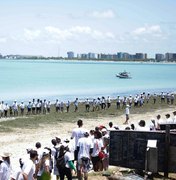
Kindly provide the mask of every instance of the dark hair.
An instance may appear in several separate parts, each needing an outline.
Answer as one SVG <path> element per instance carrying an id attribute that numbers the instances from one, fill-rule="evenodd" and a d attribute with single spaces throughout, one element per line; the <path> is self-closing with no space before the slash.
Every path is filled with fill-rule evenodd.
<path id="1" fill-rule="evenodd" d="M 158 118 L 162 117 L 158 114 L 157 117 Z"/>
<path id="2" fill-rule="evenodd" d="M 167 116 L 169 119 L 170 115 L 171 114 L 166 114 L 166 118 Z"/>
<path id="3" fill-rule="evenodd" d="M 90 134 L 93 135 L 94 134 L 94 130 L 90 130 Z"/>
<path id="4" fill-rule="evenodd" d="M 41 148 L 41 144 L 42 143 L 38 142 L 35 144 L 36 148 Z"/>
<path id="5" fill-rule="evenodd" d="M 130 130 L 130 127 L 128 126 L 124 129 L 126 130 Z"/>
<path id="6" fill-rule="evenodd" d="M 95 128 L 95 131 L 99 131 L 100 129 L 97 125 Z"/>
<path id="7" fill-rule="evenodd" d="M 113 123 L 111 122 L 109 122 L 109 126 L 112 127 L 113 125 Z"/>
<path id="8" fill-rule="evenodd" d="M 30 158 L 32 159 L 36 157 L 37 155 L 38 157 L 38 154 L 36 150 L 31 150 L 30 153 Z"/>
<path id="9" fill-rule="evenodd" d="M 83 122 L 80 118 L 77 122 L 77 124 L 80 128 L 83 124 Z"/>
<path id="10" fill-rule="evenodd" d="M 139 125 L 142 127 L 146 126 L 145 125 L 145 120 L 140 120 Z"/>
<path id="11" fill-rule="evenodd" d="M 61 143 L 61 139 L 57 137 L 56 138 L 56 143 L 59 143 L 57 144 Z"/>
<path id="12" fill-rule="evenodd" d="M 135 128 L 134 124 L 131 124 L 131 129 L 134 130 Z"/>
<path id="13" fill-rule="evenodd" d="M 64 155 L 65 151 L 65 149 L 64 145 L 61 145 L 59 151 L 59 155 L 60 157 Z"/>
<path id="14" fill-rule="evenodd" d="M 22 158 L 19 159 L 20 168 L 22 169 L 22 168 L 24 164 L 22 161 Z"/>
<path id="15" fill-rule="evenodd" d="M 95 131 L 94 135 L 96 136 L 94 137 L 98 139 L 102 138 L 102 135 L 100 131 Z"/>
<path id="16" fill-rule="evenodd" d="M 57 143 L 56 139 L 52 139 L 51 142 L 55 147 Z"/>

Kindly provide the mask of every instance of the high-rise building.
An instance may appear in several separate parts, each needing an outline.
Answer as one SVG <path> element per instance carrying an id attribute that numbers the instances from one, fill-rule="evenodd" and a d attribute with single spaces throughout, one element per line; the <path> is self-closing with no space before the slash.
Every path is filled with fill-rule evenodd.
<path id="1" fill-rule="evenodd" d="M 117 55 L 118 59 L 123 59 L 123 54 L 125 53 L 121 52 L 118 52 Z"/>
<path id="2" fill-rule="evenodd" d="M 166 60 L 168 61 L 173 59 L 173 53 L 166 53 L 165 56 Z"/>
<path id="3" fill-rule="evenodd" d="M 146 59 L 147 54 L 140 53 L 136 53 L 135 57 L 136 55 L 136 59 Z"/>
<path id="4" fill-rule="evenodd" d="M 95 58 L 95 53 L 90 53 L 92 52 L 88 53 L 88 58 L 91 59 L 95 59 L 96 57 Z"/>
<path id="5" fill-rule="evenodd" d="M 68 59 L 73 59 L 74 57 L 74 52 L 70 51 L 68 52 L 67 53 Z"/>
<path id="6" fill-rule="evenodd" d="M 164 54 L 155 54 L 155 58 L 157 61 L 161 61 L 164 60 L 165 57 Z"/>

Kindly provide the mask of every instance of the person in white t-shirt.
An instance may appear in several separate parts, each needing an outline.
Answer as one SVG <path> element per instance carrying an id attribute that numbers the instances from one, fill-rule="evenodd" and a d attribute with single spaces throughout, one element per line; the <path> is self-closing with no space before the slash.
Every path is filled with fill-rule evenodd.
<path id="1" fill-rule="evenodd" d="M 88 97 L 85 102 L 85 108 L 88 113 L 90 108 L 90 103 Z"/>
<path id="2" fill-rule="evenodd" d="M 18 116 L 18 105 L 16 99 L 12 105 L 13 110 L 14 114 L 14 116 Z"/>
<path id="3" fill-rule="evenodd" d="M 37 151 L 35 150 L 31 150 L 30 153 L 30 159 L 26 162 L 25 163 L 24 167 L 22 169 L 22 173 L 24 180 L 34 180 L 34 177 L 36 177 L 35 170 L 35 161 L 37 160 L 38 156 Z"/>
<path id="4" fill-rule="evenodd" d="M 174 115 L 173 119 L 173 123 L 175 123 L 176 125 L 176 111 L 174 111 L 173 114 Z"/>
<path id="5" fill-rule="evenodd" d="M 11 154 L 6 152 L 5 152 L 1 155 L 0 156 L 1 156 L 3 161 L 0 166 L 0 180 L 9 180 L 11 172 L 11 168 L 10 159 Z"/>
<path id="6" fill-rule="evenodd" d="M 58 169 L 56 165 L 56 158 L 60 148 L 61 144 L 62 143 L 57 143 L 56 139 L 52 139 L 51 142 L 53 146 L 51 149 L 51 154 L 53 158 L 53 173 L 56 177 L 56 180 L 59 180 L 59 174 Z"/>
<path id="7" fill-rule="evenodd" d="M 172 124 L 173 123 L 173 119 L 169 116 L 171 115 L 169 114 L 164 115 L 166 116 L 166 123 L 168 124 Z"/>
<path id="8" fill-rule="evenodd" d="M 104 148 L 103 146 L 104 158 L 102 159 L 103 167 L 103 168 L 105 171 L 108 170 L 109 162 L 109 134 L 106 128 L 104 128 L 100 131 L 102 132 L 102 137 Z"/>
<path id="9" fill-rule="evenodd" d="M 50 166 L 51 160 L 50 151 L 48 149 L 44 149 L 43 152 L 41 160 L 40 158 L 39 166 L 39 170 L 37 175 L 37 179 L 42 179 L 46 178 L 44 179 L 49 180 L 51 179 L 51 171 L 50 173 L 51 168 Z"/>
<path id="10" fill-rule="evenodd" d="M 109 96 L 108 95 L 107 102 L 107 108 L 110 108 L 111 104 L 111 100 Z"/>
<path id="11" fill-rule="evenodd" d="M 140 120 L 138 124 L 138 125 L 135 130 L 140 131 L 150 131 L 150 127 L 146 126 L 146 124 L 145 120 Z"/>
<path id="12" fill-rule="evenodd" d="M 68 114 L 70 107 L 70 101 L 67 101 L 66 104 L 66 108 Z"/>
<path id="13" fill-rule="evenodd" d="M 23 101 L 22 101 L 20 105 L 19 104 L 20 109 L 20 113 L 23 117 L 24 113 L 25 105 Z"/>
<path id="14" fill-rule="evenodd" d="M 77 122 L 78 128 L 73 129 L 71 137 L 71 139 L 74 139 L 75 141 L 75 155 L 74 159 L 77 160 L 78 153 L 77 149 L 78 141 L 80 138 L 84 137 L 84 133 L 87 132 L 86 129 L 85 129 L 81 126 L 83 126 L 83 122 L 80 118 Z"/>
<path id="15" fill-rule="evenodd" d="M 91 138 L 89 138 L 89 134 L 90 133 L 86 132 L 84 133 L 84 137 L 80 138 L 78 142 L 77 148 L 78 152 L 78 179 L 82 179 L 82 175 L 84 175 L 84 179 L 88 179 L 88 172 L 90 169 L 90 154 L 92 153 L 93 149 L 93 144 Z"/>
<path id="16" fill-rule="evenodd" d="M 40 142 L 36 142 L 36 144 L 35 145 L 38 156 L 38 158 L 36 162 L 35 161 L 37 172 L 37 176 L 41 176 L 40 172 L 37 171 L 39 171 L 40 161 L 42 159 L 43 153 L 43 149 L 41 147 L 41 143 Z"/>
<path id="17" fill-rule="evenodd" d="M 4 109 L 4 117 L 8 118 L 7 117 L 7 115 L 9 108 L 8 104 L 6 102 Z"/>
<path id="18" fill-rule="evenodd" d="M 159 125 L 161 124 L 165 124 L 167 122 L 165 120 L 161 118 L 161 115 L 157 115 L 157 121 Z"/>
<path id="19" fill-rule="evenodd" d="M 78 98 L 76 98 L 74 102 L 75 109 L 74 112 L 77 112 L 78 110 Z"/>
<path id="20" fill-rule="evenodd" d="M 125 120 L 124 124 L 128 124 L 130 111 L 129 108 L 131 107 L 127 104 L 125 109 L 126 121 Z"/>
<path id="21" fill-rule="evenodd" d="M 94 171 L 96 172 L 100 170 L 102 171 L 103 169 L 102 161 L 99 156 L 99 152 L 103 150 L 104 145 L 103 144 L 102 135 L 100 131 L 95 131 L 94 134 L 94 139 L 93 148 L 93 152 L 91 153 L 91 157 Z"/>
<path id="22" fill-rule="evenodd" d="M 5 105 L 4 106 L 4 101 L 3 101 L 1 102 L 0 103 L 0 117 L 3 117 Z"/>

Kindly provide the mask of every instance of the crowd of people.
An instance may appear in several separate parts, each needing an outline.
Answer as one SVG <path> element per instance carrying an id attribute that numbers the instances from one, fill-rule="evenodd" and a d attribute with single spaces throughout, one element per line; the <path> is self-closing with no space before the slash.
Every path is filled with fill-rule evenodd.
<path id="1" fill-rule="evenodd" d="M 135 95 L 136 96 L 125 96 L 121 97 L 119 96 L 118 95 L 116 99 L 111 99 L 109 95 L 106 99 L 103 95 L 101 98 L 99 97 L 95 99 L 91 99 L 87 98 L 84 102 L 82 100 L 80 103 L 78 98 L 77 98 L 72 102 L 68 101 L 66 102 L 57 100 L 53 103 L 52 104 L 49 100 L 33 99 L 34 100 L 27 102 L 29 103 L 24 103 L 23 101 L 19 103 L 15 100 L 10 106 L 9 104 L 4 102 L 5 101 L 0 101 L 0 118 L 5 117 L 3 118 L 12 117 L 30 115 L 34 115 L 50 113 L 51 109 L 54 105 L 55 111 L 55 112 L 59 113 L 59 112 L 63 113 L 64 112 L 70 112 L 70 106 L 72 105 L 75 113 L 79 110 L 79 104 L 81 103 L 85 105 L 85 110 L 86 112 L 93 111 L 105 110 L 110 108 L 112 103 L 116 103 L 116 109 L 120 109 L 124 108 L 125 110 L 127 103 L 131 108 L 132 106 L 137 107 L 141 107 L 145 104 L 143 103 L 148 103 L 152 101 L 154 105 L 160 97 L 160 103 L 165 103 L 173 105 L 175 101 L 175 95 L 172 93 L 167 93 L 161 92 L 161 94 L 152 94 L 143 92 L 143 93 Z"/>
<path id="2" fill-rule="evenodd" d="M 91 130 L 88 130 L 83 127 L 83 121 L 79 119 L 77 122 L 78 127 L 74 128 L 69 139 L 63 139 L 56 137 L 51 140 L 51 147 L 42 147 L 42 142 L 36 142 L 35 147 L 33 148 L 28 148 L 25 156 L 19 158 L 19 168 L 15 168 L 12 172 L 13 166 L 10 161 L 11 154 L 6 152 L 0 155 L 0 180 L 32 180 L 36 179 L 38 180 L 43 179 L 47 180 L 51 179 L 51 174 L 54 174 L 56 180 L 64 180 L 65 175 L 68 180 L 71 180 L 73 175 L 77 176 L 78 179 L 88 179 L 88 173 L 90 170 L 99 171 L 108 170 L 109 136 L 109 130 L 104 127 L 97 127 Z M 60 162 L 62 162 L 61 158 L 64 159 L 64 164 Z"/>
<path id="3" fill-rule="evenodd" d="M 103 171 L 107 171 L 109 164 L 109 145 L 110 131 L 114 131 L 121 130 L 121 127 L 110 122 L 107 126 L 101 125 L 97 126 L 93 129 L 89 130 L 85 129 L 83 122 L 80 118 L 77 122 L 77 127 L 73 129 L 71 135 L 70 133 L 70 138 L 62 139 L 58 137 L 51 139 L 51 147 L 42 147 L 42 142 L 36 142 L 35 147 L 26 149 L 26 155 L 19 157 L 19 167 L 14 169 L 13 170 L 13 165 L 10 160 L 11 154 L 7 152 L 0 154 L 0 180 L 50 180 L 52 176 L 56 180 L 64 180 L 65 175 L 68 180 L 72 180 L 74 175 L 79 180 L 83 179 L 88 180 L 88 173 L 91 169 L 96 172 Z M 122 130 L 126 130 L 149 131 L 159 131 L 162 124 L 169 124 L 176 123 L 176 111 L 173 111 L 173 116 L 167 113 L 163 119 L 159 113 L 155 119 L 151 119 L 151 121 L 148 125 L 145 120 L 141 120 L 136 124 L 133 123 L 122 125 L 126 127 Z"/>

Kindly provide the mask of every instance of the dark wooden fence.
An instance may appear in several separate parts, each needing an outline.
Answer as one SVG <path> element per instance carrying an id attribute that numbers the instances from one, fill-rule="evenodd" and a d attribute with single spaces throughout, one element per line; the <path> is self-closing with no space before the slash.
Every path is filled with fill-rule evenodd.
<path id="1" fill-rule="evenodd" d="M 145 170 L 145 161 L 146 155 L 147 141 L 150 140 L 157 140 L 158 167 L 158 171 L 161 172 L 176 172 L 176 133 L 174 132 L 169 132 L 169 134 L 166 133 L 166 131 L 152 131 L 148 132 L 134 131 L 130 130 L 128 131 L 124 130 L 126 131 L 111 131 L 110 134 L 110 141 L 109 154 L 110 152 L 109 163 L 111 165 L 120 166 L 129 168 L 141 170 Z"/>

